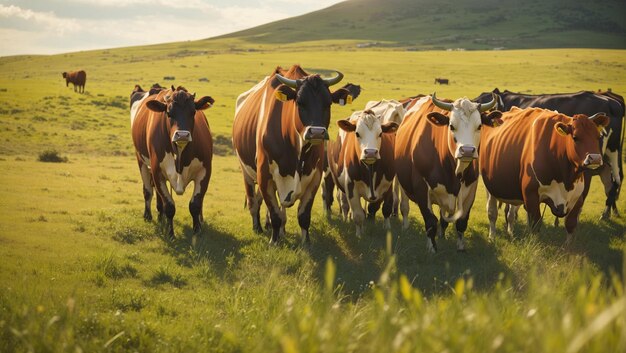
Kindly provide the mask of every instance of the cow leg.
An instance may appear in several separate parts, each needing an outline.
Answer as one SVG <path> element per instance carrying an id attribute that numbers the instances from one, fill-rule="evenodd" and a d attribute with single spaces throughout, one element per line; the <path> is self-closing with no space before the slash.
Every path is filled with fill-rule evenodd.
<path id="1" fill-rule="evenodd" d="M 337 189 L 337 199 L 340 210 L 340 213 L 344 221 L 348 221 L 349 211 L 349 205 L 348 200 L 346 194 L 339 189 Z"/>
<path id="2" fill-rule="evenodd" d="M 406 230 L 408 229 L 410 224 L 409 219 L 409 210 L 410 208 L 409 199 L 405 192 L 401 187 L 400 190 L 400 209 L 402 216 L 402 220 L 403 224 L 401 229 Z"/>
<path id="3" fill-rule="evenodd" d="M 617 185 L 613 181 L 611 170 L 608 165 L 604 165 L 601 170 L 599 174 L 603 185 L 605 190 L 605 194 L 607 198 L 605 202 L 605 208 L 600 217 L 601 220 L 606 220 L 610 219 L 611 215 L 611 211 L 612 207 L 615 202 L 615 198 L 617 189 Z"/>
<path id="4" fill-rule="evenodd" d="M 437 229 L 437 236 L 443 238 L 445 238 L 445 232 L 447 228 L 449 223 L 443 218 L 443 210 L 442 212 L 440 208 L 440 216 L 439 223 Z"/>
<path id="5" fill-rule="evenodd" d="M 396 177 L 394 177 L 393 186 L 393 205 L 392 212 L 391 216 L 396 217 L 398 216 L 399 207 L 400 203 L 400 186 L 399 182 Z"/>
<path id="6" fill-rule="evenodd" d="M 359 196 L 354 194 L 350 197 L 348 199 L 352 216 L 352 220 L 353 220 L 356 226 L 356 236 L 359 237 L 361 236 L 363 229 L 363 224 L 365 217 L 365 213 L 362 207 Z"/>
<path id="7" fill-rule="evenodd" d="M 577 226 L 578 221 L 582 208 L 584 201 L 584 197 L 580 196 L 575 205 L 565 217 L 565 227 L 567 235 L 565 244 L 566 246 L 570 245 L 573 241 L 574 237 L 574 232 Z"/>
<path id="8" fill-rule="evenodd" d="M 270 178 L 269 173 L 259 173 L 259 187 L 264 201 L 267 207 L 272 229 L 272 234 L 270 240 L 270 244 L 277 244 L 280 238 L 280 231 L 283 223 L 281 207 L 276 196 L 277 190 L 275 183 Z"/>
<path id="9" fill-rule="evenodd" d="M 202 211 L 203 209 L 203 201 L 209 184 L 210 174 L 206 174 L 202 179 L 194 181 L 194 192 L 192 197 L 189 203 L 189 210 L 192 217 L 193 223 L 193 227 L 194 233 L 198 233 L 201 231 L 203 219 Z"/>
<path id="10" fill-rule="evenodd" d="M 383 200 L 382 212 L 384 219 L 384 229 L 389 230 L 391 229 L 391 225 L 390 218 L 393 214 L 394 200 L 394 190 L 392 185 L 388 190 L 383 196 Z"/>
<path id="11" fill-rule="evenodd" d="M 368 202 L 367 209 L 368 210 L 366 218 L 374 221 L 376 214 L 380 208 L 382 203 L 382 199 L 381 201 L 372 202 Z"/>
<path id="12" fill-rule="evenodd" d="M 144 200 L 145 204 L 143 217 L 145 221 L 152 221 L 152 215 L 150 206 L 153 195 L 152 177 L 150 173 L 150 169 L 148 167 L 139 156 L 137 158 L 141 177 L 142 179 Z"/>
<path id="13" fill-rule="evenodd" d="M 514 229 L 513 227 L 518 217 L 518 213 L 520 206 L 508 205 L 508 210 L 505 215 L 506 219 L 507 234 L 508 233 L 511 238 L 514 234 Z"/>
<path id="14" fill-rule="evenodd" d="M 246 202 L 249 212 L 251 216 L 253 225 L 252 230 L 259 234 L 263 232 L 261 225 L 260 216 L 260 209 L 262 202 L 262 197 L 260 193 L 256 188 L 254 180 L 250 178 L 244 174 L 244 184 L 246 195 Z"/>
<path id="15" fill-rule="evenodd" d="M 333 190 L 335 186 L 334 181 L 330 172 L 325 172 L 322 182 L 322 189 L 321 187 L 322 195 L 323 207 L 325 211 L 327 218 L 330 218 L 332 212 L 331 208 L 333 201 Z"/>
<path id="16" fill-rule="evenodd" d="M 496 222 L 498 217 L 497 199 L 487 191 L 487 205 L 486 205 L 489 222 L 489 232 L 488 237 L 489 241 L 495 241 L 497 230 L 496 226 Z M 505 216 L 506 214 L 506 208 L 505 209 Z M 508 203 L 507 207 L 509 207 Z"/>
<path id="17" fill-rule="evenodd" d="M 173 218 L 176 211 L 174 202 L 167 188 L 167 184 L 164 178 L 155 175 L 154 177 L 156 190 L 162 202 L 163 212 L 166 218 L 168 231 L 167 235 L 170 239 L 174 239 Z M 158 170 L 155 167 L 152 168 L 153 172 Z"/>
<path id="18" fill-rule="evenodd" d="M 460 252 L 465 252 L 465 245 L 464 232 L 466 231 L 468 224 L 471 209 L 468 209 L 465 216 L 461 218 L 460 218 L 455 222 L 455 226 L 457 231 L 457 251 Z"/>
<path id="19" fill-rule="evenodd" d="M 164 213 L 164 204 L 163 199 L 159 193 L 157 191 L 156 196 L 156 204 L 158 215 L 158 221 L 161 222 L 163 221 L 165 216 Z"/>
<path id="20" fill-rule="evenodd" d="M 316 192 L 316 188 L 307 189 L 300 199 L 298 207 L 298 222 L 301 229 L 301 241 L 303 245 L 308 246 L 310 243 L 309 230 L 311 219 L 311 212 L 314 200 L 314 197 Z"/>

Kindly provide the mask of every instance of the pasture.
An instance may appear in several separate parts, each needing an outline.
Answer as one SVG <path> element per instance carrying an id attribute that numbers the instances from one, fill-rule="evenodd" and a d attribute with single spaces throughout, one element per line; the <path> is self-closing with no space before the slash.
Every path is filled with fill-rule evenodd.
<path id="1" fill-rule="evenodd" d="M 238 162 L 229 147 L 235 98 L 280 65 L 300 64 L 311 72 L 343 71 L 345 80 L 363 86 L 363 93 L 352 105 L 332 107 L 331 139 L 337 134 L 336 122 L 373 99 L 398 98 L 437 91 L 438 97 L 474 97 L 495 87 L 534 94 L 610 88 L 626 95 L 626 52 L 621 50 L 540 50 L 464 52 L 412 52 L 388 50 L 354 50 L 346 44 L 314 42 L 277 48 L 225 40 L 207 44 L 196 42 L 54 55 L 0 58 L 0 326 L 0 352 L 404 352 L 617 352 L 626 350 L 626 288 L 624 258 L 626 247 L 626 195 L 617 202 L 623 217 L 598 221 L 606 197 L 596 177 L 585 203 L 573 245 L 564 249 L 565 231 L 552 225 L 553 217 L 547 212 L 540 235 L 526 234 L 522 214 L 515 238 L 505 237 L 503 216 L 498 219 L 500 235 L 495 243 L 489 243 L 484 187 L 479 186 L 467 233 L 467 253 L 457 253 L 451 228 L 436 254 L 428 254 L 422 220 L 416 206 L 411 204 L 411 228 L 403 233 L 400 220 L 393 220 L 390 234 L 384 232 L 380 213 L 361 238 L 354 237 L 354 225 L 342 221 L 335 202 L 331 219 L 325 217 L 318 194 L 313 210 L 310 249 L 300 248 L 295 209 L 288 210 L 287 235 L 279 247 L 268 246 L 269 233 L 255 235 L 244 202 L 243 182 Z M 194 236 L 187 206 L 191 191 L 176 197 L 175 240 L 167 241 L 158 222 L 144 223 L 141 184 L 130 137 L 128 96 L 136 83 L 147 89 L 154 82 L 180 85 L 217 101 L 206 113 L 219 153 L 213 158 L 213 174 L 205 200 L 203 232 Z M 85 94 L 75 94 L 62 78 L 61 72 L 80 69 L 87 71 Z M 38 154 L 53 149 L 68 160 L 64 163 L 37 162 Z M 448 86 L 433 85 L 434 77 L 450 78 Z M 163 76 L 175 76 L 175 81 L 164 81 Z"/>

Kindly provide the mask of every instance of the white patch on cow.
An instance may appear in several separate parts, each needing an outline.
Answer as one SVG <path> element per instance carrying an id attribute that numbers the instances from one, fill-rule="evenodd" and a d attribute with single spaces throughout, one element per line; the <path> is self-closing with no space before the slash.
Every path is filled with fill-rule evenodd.
<path id="1" fill-rule="evenodd" d="M 454 195 L 447 192 L 445 186 L 438 183 L 435 188 L 429 188 L 429 194 L 428 192 L 429 200 L 429 204 L 436 204 L 440 207 L 442 211 L 448 214 L 453 214 L 456 209 L 457 199 Z"/>
<path id="2" fill-rule="evenodd" d="M 239 156 L 237 151 L 235 151 L 236 154 L 240 163 L 240 165 L 242 169 L 242 171 L 249 180 L 253 180 L 255 184 L 257 180 L 257 173 L 256 169 L 251 167 L 244 163 L 240 157 Z"/>
<path id="3" fill-rule="evenodd" d="M 607 135 L 602 139 L 602 144 L 601 148 L 602 154 L 606 155 L 608 158 L 610 151 L 611 150 L 607 150 L 608 142 L 608 141 L 610 137 L 613 133 L 613 130 L 611 129 L 606 129 L 606 128 L 603 130 L 608 131 Z"/>
<path id="4" fill-rule="evenodd" d="M 133 103 L 130 110 L 130 119 L 131 127 L 132 127 L 138 111 L 144 100 L 149 97 L 149 92 L 145 92 L 142 98 L 139 100 Z"/>
<path id="5" fill-rule="evenodd" d="M 374 112 L 374 114 L 380 118 L 382 123 L 395 122 L 399 125 L 402 121 L 405 114 L 405 110 L 401 103 L 395 100 L 388 100 L 384 99 L 380 101 L 371 101 L 367 102 L 364 110 L 370 110 Z"/>
<path id="6" fill-rule="evenodd" d="M 431 98 L 430 96 L 426 96 L 421 98 L 407 111 L 406 112 L 404 116 L 406 116 L 405 117 L 421 109 L 422 105 L 429 101 Z"/>
<path id="7" fill-rule="evenodd" d="M 582 194 L 584 187 L 584 183 L 582 178 L 578 181 L 574 182 L 574 188 L 570 191 L 566 191 L 564 183 L 559 183 L 554 180 L 548 185 L 538 184 L 540 185 L 538 191 L 541 202 L 549 199 L 554 203 L 555 207 L 564 206 L 564 212 L 569 214 L 569 212 L 578 200 L 578 199 Z"/>
<path id="8" fill-rule="evenodd" d="M 245 103 L 248 97 L 262 88 L 266 83 L 270 76 L 266 76 L 266 77 L 250 89 L 247 91 L 239 95 L 236 101 L 235 112 L 235 120 L 238 114 L 238 113 L 241 108 Z"/>
<path id="9" fill-rule="evenodd" d="M 605 153 L 609 162 L 611 169 L 611 173 L 613 177 L 613 178 L 618 185 L 621 185 L 621 181 L 619 173 L 619 165 L 618 152 L 616 151 L 611 151 L 607 149 Z"/>
<path id="10" fill-rule="evenodd" d="M 206 171 L 199 159 L 194 158 L 188 166 L 184 167 L 181 174 L 176 172 L 174 154 L 167 153 L 159 165 L 164 175 L 170 183 L 173 190 L 179 195 L 183 194 L 187 185 L 193 180 L 197 182 L 204 178 Z"/>
<path id="11" fill-rule="evenodd" d="M 280 174 L 280 170 L 278 164 L 271 162 L 269 164 L 269 170 L 276 187 L 280 204 L 286 207 L 292 206 L 300 195 L 301 193 L 301 188 L 300 175 L 296 172 L 294 176 L 291 175 L 283 176 Z M 288 195 L 290 196 L 290 201 L 285 201 Z"/>

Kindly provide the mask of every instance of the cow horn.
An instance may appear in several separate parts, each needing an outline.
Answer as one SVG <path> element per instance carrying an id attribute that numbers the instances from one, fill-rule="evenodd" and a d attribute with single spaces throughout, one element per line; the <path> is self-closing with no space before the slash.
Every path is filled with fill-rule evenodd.
<path id="1" fill-rule="evenodd" d="M 496 96 L 492 91 L 492 101 L 488 103 L 484 104 L 480 104 L 478 105 L 478 109 L 480 112 L 484 112 L 494 107 L 497 101 L 496 100 Z"/>
<path id="2" fill-rule="evenodd" d="M 344 76 L 341 72 L 337 71 L 336 70 L 337 75 L 335 77 L 331 78 L 327 78 L 323 79 L 325 83 L 327 86 L 331 86 L 336 84 L 342 80 Z"/>
<path id="3" fill-rule="evenodd" d="M 281 75 L 277 73 L 276 72 L 276 77 L 281 83 L 286 85 L 292 88 L 297 88 L 297 80 L 290 79 L 286 78 Z"/>
<path id="4" fill-rule="evenodd" d="M 453 105 L 454 104 L 441 101 L 439 101 L 436 97 L 436 93 L 433 93 L 432 96 L 432 100 L 434 105 L 440 108 L 445 110 L 450 111 L 453 109 Z"/>
<path id="5" fill-rule="evenodd" d="M 171 86 L 171 90 L 174 91 L 176 90 L 174 86 L 172 84 Z"/>
<path id="6" fill-rule="evenodd" d="M 599 112 L 587 118 L 590 120 L 592 120 L 596 118 L 597 116 L 602 115 L 606 116 L 607 114 L 603 112 Z"/>

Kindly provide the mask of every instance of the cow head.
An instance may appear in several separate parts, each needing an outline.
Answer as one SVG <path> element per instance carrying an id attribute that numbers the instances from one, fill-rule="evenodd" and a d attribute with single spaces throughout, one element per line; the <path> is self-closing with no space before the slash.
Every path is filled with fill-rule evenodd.
<path id="1" fill-rule="evenodd" d="M 383 133 L 393 133 L 398 129 L 398 124 L 394 122 L 389 122 L 382 125 L 380 119 L 370 110 L 365 110 L 353 121 L 347 120 L 341 120 L 337 122 L 338 126 L 343 130 L 349 133 L 354 131 L 356 139 L 355 147 L 360 160 L 367 165 L 371 165 L 380 159 L 380 151 L 381 141 Z"/>
<path id="2" fill-rule="evenodd" d="M 598 142 L 602 135 L 603 130 L 609 123 L 609 117 L 604 113 L 597 113 L 590 117 L 583 115 L 575 115 L 570 123 L 557 122 L 554 126 L 554 128 L 560 137 L 565 139 L 567 155 L 569 160 L 578 168 L 596 169 L 602 165 L 602 156 Z"/>
<path id="3" fill-rule="evenodd" d="M 167 126 L 173 149 L 179 161 L 184 149 L 192 140 L 196 110 L 205 110 L 215 102 L 211 97 L 205 96 L 195 101 L 195 93 L 191 94 L 185 89 L 181 87 L 175 89 L 172 85 L 172 90 L 164 95 L 164 102 L 156 99 L 148 101 L 146 105 L 150 110 L 159 113 L 165 113 L 167 116 Z M 177 170 L 179 169 L 177 162 Z"/>
<path id="4" fill-rule="evenodd" d="M 350 91 L 344 87 L 334 92 L 330 92 L 329 87 L 341 81 L 344 75 L 338 72 L 336 76 L 332 78 L 322 78 L 318 75 L 310 75 L 300 79 L 295 80 L 286 78 L 277 73 L 276 78 L 283 84 L 277 87 L 275 94 L 276 98 L 282 101 L 294 100 L 296 104 L 300 122 L 295 124 L 299 134 L 305 143 L 309 143 L 313 145 L 321 143 L 329 138 L 327 129 L 330 123 L 330 107 L 333 102 L 337 103 L 350 102 L 352 98 Z"/>
<path id="5" fill-rule="evenodd" d="M 488 114 L 483 113 L 492 108 L 496 103 L 496 98 L 494 94 L 491 101 L 485 104 L 475 103 L 466 98 L 460 98 L 453 102 L 445 102 L 437 99 L 434 92 L 432 98 L 433 104 L 442 109 L 449 111 L 449 116 L 438 112 L 432 112 L 427 114 L 428 120 L 432 123 L 439 126 L 448 126 L 448 130 L 450 135 L 449 142 L 450 153 L 453 155 L 457 163 L 455 173 L 460 176 L 474 159 L 478 158 L 478 151 L 481 129 L 483 125 L 495 127 L 502 123 L 500 118 L 502 114 L 498 111 L 494 111 Z"/>

